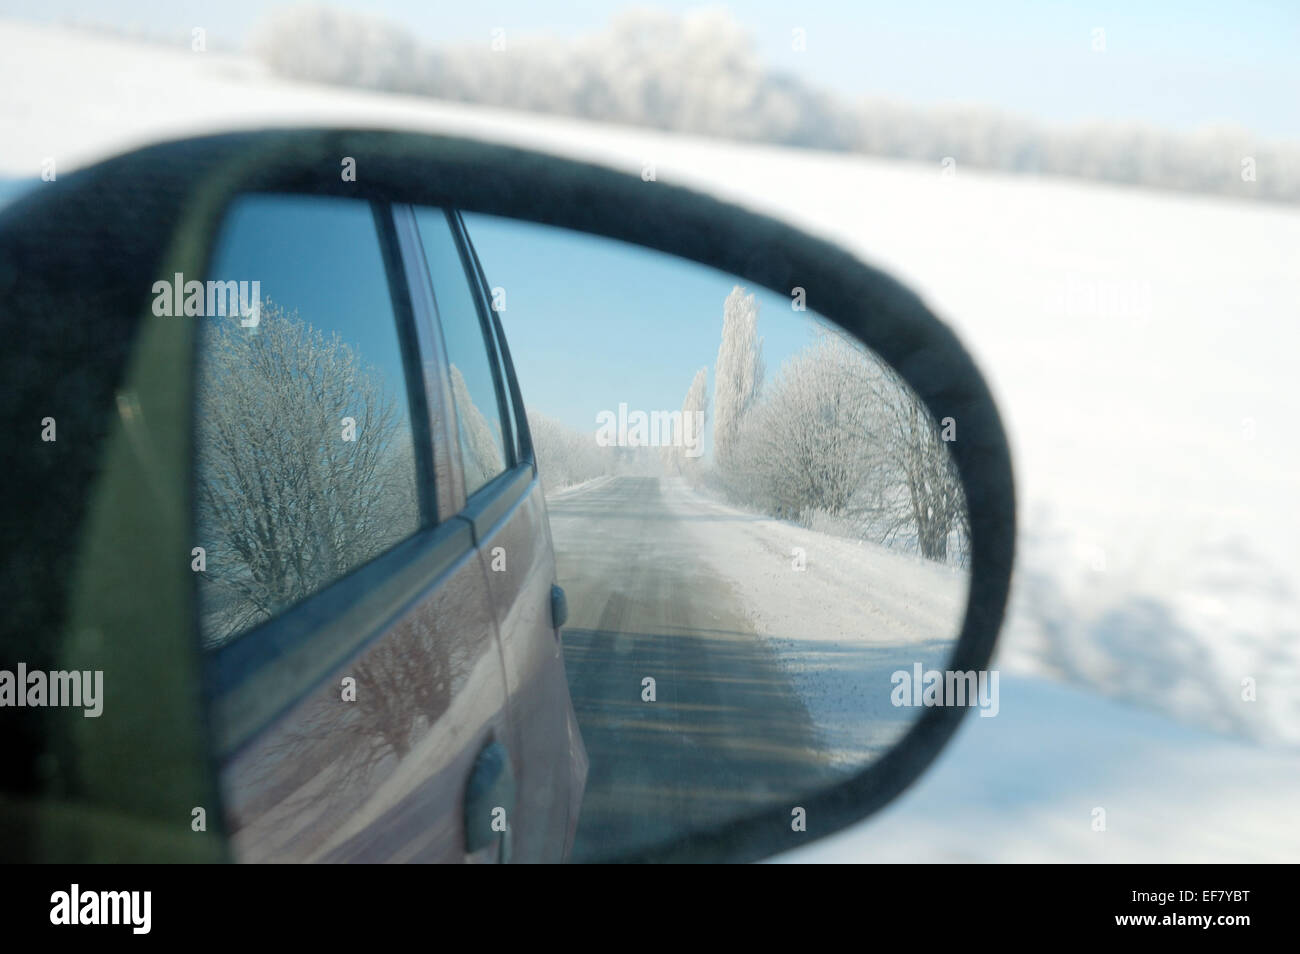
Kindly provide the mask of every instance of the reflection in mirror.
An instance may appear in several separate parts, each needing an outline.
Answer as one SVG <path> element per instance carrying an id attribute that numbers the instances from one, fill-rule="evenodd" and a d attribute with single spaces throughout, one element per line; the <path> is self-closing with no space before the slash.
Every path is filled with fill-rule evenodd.
<path id="1" fill-rule="evenodd" d="M 230 210 L 213 259 L 211 288 L 231 287 L 231 301 L 198 323 L 195 411 L 195 514 L 202 566 L 196 565 L 202 640 L 207 649 L 217 648 L 325 587 L 417 532 L 420 524 L 414 452 L 397 327 L 372 211 L 365 202 L 284 195 L 254 195 L 241 198 Z"/>
<path id="2" fill-rule="evenodd" d="M 484 268 L 513 357 L 550 518 L 559 582 L 567 592 L 569 615 L 562 640 L 570 691 L 590 762 L 573 860 L 609 857 L 780 804 L 789 806 L 792 826 L 817 824 L 800 816 L 800 798 L 862 769 L 891 749 L 933 700 L 933 675 L 944 670 L 961 629 L 968 588 L 968 514 L 947 443 L 959 438 L 960 421 L 934 419 L 898 375 L 866 348 L 814 314 L 816 288 L 794 288 L 787 298 L 693 263 L 613 241 L 488 216 L 466 215 L 466 225 Z M 996 685 L 972 685 L 971 703 L 996 705 Z"/>

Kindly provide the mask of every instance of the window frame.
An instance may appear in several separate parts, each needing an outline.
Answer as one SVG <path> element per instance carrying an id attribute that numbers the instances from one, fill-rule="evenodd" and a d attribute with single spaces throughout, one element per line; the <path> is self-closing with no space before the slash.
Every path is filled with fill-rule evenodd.
<path id="1" fill-rule="evenodd" d="M 475 306 L 494 381 L 499 409 L 502 415 L 502 433 L 518 434 L 515 423 L 506 419 L 511 410 L 521 408 L 518 389 L 513 382 L 513 374 L 501 360 L 497 347 L 499 327 L 485 295 L 477 259 L 462 229 L 458 210 L 437 206 L 410 206 L 413 221 L 417 208 L 443 212 L 460 257 L 462 270 Z M 472 525 L 476 545 L 481 544 L 529 493 L 536 479 L 536 468 L 530 451 L 525 457 L 517 441 L 507 442 L 505 450 L 510 461 L 505 470 L 465 497 L 458 514 Z M 422 241 L 409 245 L 408 251 L 417 258 L 407 261 L 408 271 L 422 270 L 428 275 L 427 256 Z M 450 369 L 444 344 L 435 362 L 442 381 L 441 390 L 450 397 Z M 453 457 L 461 471 L 460 484 L 464 487 L 463 462 L 458 434 L 451 434 L 448 438 L 455 450 Z M 438 331 L 433 340 L 440 345 L 445 341 L 440 314 L 434 305 L 433 316 Z M 502 400 L 507 373 L 514 403 Z"/>
<path id="2" fill-rule="evenodd" d="M 511 471 L 520 463 L 516 427 L 513 417 L 514 406 L 500 360 L 496 326 L 489 296 L 485 295 L 459 212 L 453 209 L 443 209 L 461 263 L 462 269 L 477 312 L 492 375 L 500 414 L 507 472 Z"/>
<path id="3" fill-rule="evenodd" d="M 526 410 L 518 383 L 506 336 L 498 314 L 491 306 L 492 296 L 491 288 L 460 211 L 456 210 L 454 214 L 458 234 L 467 256 L 472 262 L 474 276 L 479 285 L 479 293 L 487 305 L 487 318 L 493 329 L 497 363 L 506 379 L 510 400 L 507 407 L 507 413 L 511 414 L 516 444 L 517 462 L 531 464 L 536 474 L 536 460 L 527 419 Z"/>
<path id="4" fill-rule="evenodd" d="M 411 307 L 419 374 L 422 380 L 428 438 L 433 464 L 433 473 L 445 475 L 442 488 L 434 487 L 437 523 L 452 519 L 464 508 L 466 496 L 454 402 L 446 369 L 447 357 L 430 276 L 426 264 L 413 206 L 395 203 L 389 209 L 395 246 L 406 281 L 406 291 Z"/>
<path id="5" fill-rule="evenodd" d="M 516 469 L 519 462 L 514 440 L 514 427 L 508 416 L 510 405 L 505 398 L 506 393 L 499 364 L 495 359 L 496 351 L 480 287 L 467 257 L 466 247 L 456 226 L 457 220 L 455 211 L 437 206 L 411 206 L 413 219 L 421 211 L 441 214 L 457 254 L 462 276 L 474 305 L 482 342 L 487 355 L 498 412 L 498 425 L 501 431 L 504 469 L 480 487 L 466 495 L 472 500 Z M 418 255 L 418 266 L 424 270 L 432 290 L 433 312 L 440 355 L 439 365 L 443 380 L 450 382 L 449 356 L 446 346 L 446 335 L 438 298 L 438 290 L 433 285 L 428 252 L 418 231 L 418 219 L 415 251 Z M 456 432 L 457 459 L 460 463 L 461 483 L 468 490 L 465 474 L 464 452 Z M 453 400 L 450 407 L 459 425 L 458 411 Z M 408 263 L 413 269 L 417 263 Z M 449 382 L 446 390 L 450 394 Z"/>

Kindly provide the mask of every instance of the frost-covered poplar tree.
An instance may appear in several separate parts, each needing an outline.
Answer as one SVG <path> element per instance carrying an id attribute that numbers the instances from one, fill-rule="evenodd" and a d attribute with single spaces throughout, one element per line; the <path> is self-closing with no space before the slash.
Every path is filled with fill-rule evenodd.
<path id="1" fill-rule="evenodd" d="M 758 305 L 754 294 L 746 294 L 742 286 L 735 286 L 724 302 L 723 330 L 715 368 L 715 393 L 714 460 L 724 475 L 734 469 L 738 439 L 746 414 L 756 402 L 761 391 L 764 368 L 761 353 L 761 340 L 757 334 Z"/>

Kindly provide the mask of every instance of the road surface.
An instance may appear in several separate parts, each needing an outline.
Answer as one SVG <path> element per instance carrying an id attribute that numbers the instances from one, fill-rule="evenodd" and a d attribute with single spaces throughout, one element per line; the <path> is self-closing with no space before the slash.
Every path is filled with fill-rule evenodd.
<path id="1" fill-rule="evenodd" d="M 570 691 L 590 759 L 590 770 L 573 859 L 588 860 L 647 845 L 692 828 L 709 826 L 780 802 L 797 807 L 800 795 L 825 786 L 848 768 L 832 759 L 810 711 L 778 655 L 780 644 L 758 632 L 750 600 L 707 554 L 700 541 L 733 541 L 737 564 L 759 547 L 756 528 L 774 522 L 725 507 L 687 506 L 659 478 L 616 477 L 592 487 L 552 497 L 548 505 L 560 583 L 566 590 L 570 613 L 563 635 Z M 885 706 L 889 742 L 899 735 L 902 714 Z M 887 667 L 872 672 L 875 697 L 888 694 Z M 760 554 L 785 568 L 785 553 Z M 646 679 L 654 679 L 654 701 L 647 701 Z"/>

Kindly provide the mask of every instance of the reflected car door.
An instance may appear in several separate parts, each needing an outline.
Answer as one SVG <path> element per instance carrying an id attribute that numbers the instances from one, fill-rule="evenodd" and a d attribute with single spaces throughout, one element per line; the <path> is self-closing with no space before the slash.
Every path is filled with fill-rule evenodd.
<path id="1" fill-rule="evenodd" d="M 434 288 L 455 408 L 461 415 L 461 449 L 468 493 L 464 515 L 472 524 L 483 560 L 503 650 L 519 780 L 518 807 L 512 836 L 514 857 L 521 861 L 555 861 L 567 857 L 573 841 L 587 769 L 587 759 L 568 692 L 560 635 L 552 616 L 552 587 L 555 582 L 555 565 L 545 507 L 531 451 L 522 401 L 476 260 L 458 215 L 421 207 L 413 212 Z M 476 438 L 485 421 L 489 434 Z"/>
<path id="2" fill-rule="evenodd" d="M 350 199 L 263 195 L 242 198 L 226 217 L 206 278 L 219 281 L 259 280 L 262 300 L 242 317 L 210 319 L 199 334 L 195 402 L 195 524 L 208 552 L 198 584 L 207 689 L 220 765 L 223 817 L 232 856 L 239 861 L 494 861 L 509 848 L 492 812 L 513 799 L 505 682 L 486 572 L 468 521 L 452 517 L 461 493 L 448 467 L 441 393 L 427 350 L 434 336 L 428 313 L 412 306 L 427 294 L 427 277 L 404 269 L 390 206 Z"/>

